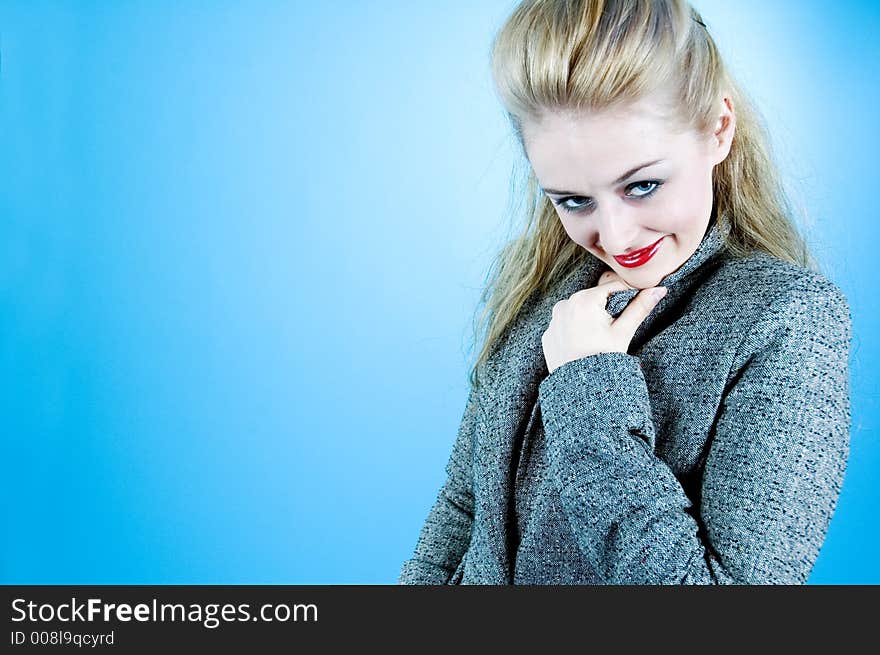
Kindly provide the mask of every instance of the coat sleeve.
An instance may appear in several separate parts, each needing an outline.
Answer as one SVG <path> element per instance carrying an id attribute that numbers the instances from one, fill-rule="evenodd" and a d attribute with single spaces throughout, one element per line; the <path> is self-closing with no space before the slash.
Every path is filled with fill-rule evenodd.
<path id="1" fill-rule="evenodd" d="M 480 394 L 476 388 L 471 387 L 456 439 L 445 469 L 447 476 L 421 530 L 412 558 L 403 563 L 397 584 L 427 585 L 432 584 L 446 584 L 454 573 L 469 545 L 473 520 L 474 499 L 473 494 L 473 437 Z"/>
<path id="2" fill-rule="evenodd" d="M 539 391 L 551 467 L 567 515 L 582 552 L 608 584 L 798 584 L 806 582 L 820 550 L 839 497 L 849 452 L 850 410 L 848 367 L 851 325 L 849 304 L 838 288 L 828 281 L 810 286 L 798 283 L 770 302 L 768 312 L 745 333 L 736 358 L 740 363 L 725 387 L 705 463 L 698 508 L 694 506 L 670 468 L 654 454 L 655 433 L 648 391 L 638 358 L 625 353 L 601 353 L 564 364 L 542 381 Z"/>

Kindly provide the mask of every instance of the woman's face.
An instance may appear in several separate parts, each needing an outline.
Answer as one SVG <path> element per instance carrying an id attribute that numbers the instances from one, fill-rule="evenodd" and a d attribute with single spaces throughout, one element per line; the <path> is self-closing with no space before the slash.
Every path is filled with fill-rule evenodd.
<path id="1" fill-rule="evenodd" d="M 641 101 L 626 109 L 572 117 L 556 113 L 546 113 L 540 122 L 522 126 L 527 155 L 540 185 L 553 204 L 568 236 L 601 260 L 631 286 L 640 289 L 655 286 L 667 275 L 677 270 L 697 249 L 708 227 L 712 206 L 712 169 L 728 155 L 734 129 L 734 119 L 728 99 L 721 104 L 715 133 L 704 137 L 693 131 L 675 132 L 649 101 Z"/>

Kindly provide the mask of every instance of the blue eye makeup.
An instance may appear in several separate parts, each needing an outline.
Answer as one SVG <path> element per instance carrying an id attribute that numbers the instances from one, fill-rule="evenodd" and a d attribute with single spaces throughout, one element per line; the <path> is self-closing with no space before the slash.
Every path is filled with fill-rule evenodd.
<path id="1" fill-rule="evenodd" d="M 639 200 L 651 197 L 665 182 L 658 180 L 645 180 L 628 185 L 626 189 L 628 197 Z M 570 213 L 580 213 L 591 207 L 593 203 L 592 198 L 588 198 L 581 196 L 570 196 L 568 197 L 559 199 L 555 204 L 564 211 Z M 581 201 L 573 205 L 565 204 L 571 201 Z"/>

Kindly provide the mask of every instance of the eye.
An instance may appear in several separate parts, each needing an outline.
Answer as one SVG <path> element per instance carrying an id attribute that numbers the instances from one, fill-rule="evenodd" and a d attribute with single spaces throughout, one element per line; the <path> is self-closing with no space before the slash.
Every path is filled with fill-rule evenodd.
<path id="1" fill-rule="evenodd" d="M 574 196 L 565 198 L 557 202 L 557 206 L 567 212 L 572 213 L 577 213 L 591 206 L 592 202 L 592 198 L 586 198 L 578 196 Z M 582 201 L 573 205 L 565 204 L 577 200 Z"/>
<path id="2" fill-rule="evenodd" d="M 636 198 L 644 198 L 653 194 L 653 193 L 664 183 L 658 180 L 645 180 L 629 185 L 627 188 L 628 196 Z M 636 191 L 636 193 L 629 193 L 632 191 Z"/>

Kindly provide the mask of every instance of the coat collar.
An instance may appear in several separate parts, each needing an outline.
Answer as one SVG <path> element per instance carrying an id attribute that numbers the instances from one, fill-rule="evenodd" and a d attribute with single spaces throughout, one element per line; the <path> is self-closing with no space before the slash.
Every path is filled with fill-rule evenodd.
<path id="1" fill-rule="evenodd" d="M 479 435 L 476 453 L 479 470 L 484 476 L 481 496 L 488 505 L 485 509 L 497 568 L 482 573 L 497 584 L 510 584 L 513 573 L 511 562 L 515 547 L 510 540 L 515 515 L 511 510 L 515 464 L 512 460 L 512 449 L 515 441 L 525 430 L 537 397 L 539 384 L 548 374 L 542 346 L 542 335 L 549 325 L 553 305 L 581 289 L 594 287 L 600 276 L 608 268 L 602 261 L 591 256 L 585 265 L 575 270 L 546 294 L 538 296 L 526 305 L 521 317 L 512 326 L 509 336 L 489 364 L 489 382 L 485 407 L 485 432 Z M 694 274 L 724 249 L 727 230 L 713 220 L 696 250 L 680 268 L 664 277 L 658 285 L 667 287 L 667 293 L 636 331 L 629 349 L 630 354 L 638 352 L 645 337 L 665 310 L 676 305 L 687 296 L 701 277 Z M 612 293 L 605 308 L 615 319 L 638 293 L 639 289 L 629 289 Z"/>

